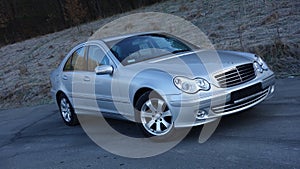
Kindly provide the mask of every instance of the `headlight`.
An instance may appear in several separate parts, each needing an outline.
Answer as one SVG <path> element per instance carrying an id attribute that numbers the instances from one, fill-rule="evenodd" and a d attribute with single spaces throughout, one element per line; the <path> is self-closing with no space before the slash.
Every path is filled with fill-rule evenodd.
<path id="1" fill-rule="evenodd" d="M 257 56 L 256 54 L 255 56 L 255 60 L 254 65 L 256 70 L 258 70 L 261 74 L 265 69 L 265 71 L 268 70 L 268 66 L 267 65 L 261 58 L 262 57 Z"/>
<path id="2" fill-rule="evenodd" d="M 204 90 L 206 91 L 210 89 L 210 85 L 207 80 L 200 78 L 191 79 L 184 77 L 175 77 L 173 81 L 176 87 L 178 88 L 184 92 L 191 94 L 198 92 L 200 90 Z"/>

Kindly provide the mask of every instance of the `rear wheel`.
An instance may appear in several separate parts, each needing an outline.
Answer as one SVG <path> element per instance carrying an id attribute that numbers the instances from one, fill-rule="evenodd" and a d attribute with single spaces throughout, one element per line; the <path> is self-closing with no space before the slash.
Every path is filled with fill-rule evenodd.
<path id="1" fill-rule="evenodd" d="M 74 111 L 74 109 L 71 104 L 67 97 L 63 94 L 61 94 L 58 99 L 59 107 L 61 116 L 66 125 L 71 126 L 77 125 L 79 123 L 76 115 Z"/>
<path id="2" fill-rule="evenodd" d="M 173 126 L 173 115 L 171 111 L 169 109 L 164 99 L 156 93 L 152 91 L 153 92 L 149 91 L 145 93 L 138 99 L 138 100 L 135 107 L 137 111 L 137 115 L 136 116 L 140 126 L 147 136 L 163 136 L 167 135 L 172 132 Z"/>

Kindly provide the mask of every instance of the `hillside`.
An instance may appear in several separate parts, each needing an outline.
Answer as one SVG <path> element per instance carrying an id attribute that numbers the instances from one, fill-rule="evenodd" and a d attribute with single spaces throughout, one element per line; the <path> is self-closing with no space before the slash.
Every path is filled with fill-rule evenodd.
<path id="1" fill-rule="evenodd" d="M 160 0 L 87 0 L 37 0 L 19 0 L 15 1 L 7 0 L 1 0 L 0 7 L 0 46 L 3 46 L 41 35 L 55 32 L 90 21 L 92 21 L 98 18 L 104 18 L 116 14 L 125 12 L 155 3 L 156 2 L 160 2 Z"/>
<path id="2" fill-rule="evenodd" d="M 139 12 L 161 12 L 176 15 L 190 21 L 201 29 L 207 35 L 214 45 L 216 49 L 227 49 L 253 52 L 262 56 L 276 73 L 277 77 L 288 76 L 296 76 L 300 74 L 300 2 L 288 0 L 268 1 L 264 0 L 248 1 L 247 0 L 241 1 L 232 0 L 226 1 L 191 0 L 187 1 L 177 0 L 170 0 L 165 2 L 156 4 L 129 12 L 98 20 L 87 24 L 81 25 L 77 28 L 72 28 L 10 45 L 6 46 L 0 48 L 0 57 L 2 61 L 0 64 L 0 108 L 7 108 L 48 103 L 51 102 L 50 95 L 50 87 L 49 76 L 51 71 L 57 66 L 68 51 L 74 46 L 79 43 L 87 40 L 94 32 L 105 24 L 113 20 L 126 15 Z"/>

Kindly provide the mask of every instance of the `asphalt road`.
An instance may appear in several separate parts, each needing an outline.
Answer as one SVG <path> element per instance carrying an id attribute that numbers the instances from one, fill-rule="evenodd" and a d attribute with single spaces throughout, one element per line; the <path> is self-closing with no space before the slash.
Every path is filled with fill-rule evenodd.
<path id="1" fill-rule="evenodd" d="M 65 126 L 59 116 L 57 107 L 54 105 L 44 105 L 17 109 L 5 110 L 0 111 L 0 168 L 39 168 L 115 168 L 227 168 L 300 168 L 300 78 L 286 79 L 277 80 L 276 93 L 272 99 L 264 102 L 249 110 L 222 118 L 220 123 L 215 132 L 209 140 L 202 144 L 198 143 L 199 134 L 202 127 L 196 127 L 192 129 L 186 138 L 175 147 L 165 153 L 153 157 L 137 159 L 127 158 L 115 155 L 108 152 L 99 147 L 88 137 L 80 126 L 71 127 Z M 133 123 L 115 120 L 109 121 L 123 132 L 139 132 Z"/>

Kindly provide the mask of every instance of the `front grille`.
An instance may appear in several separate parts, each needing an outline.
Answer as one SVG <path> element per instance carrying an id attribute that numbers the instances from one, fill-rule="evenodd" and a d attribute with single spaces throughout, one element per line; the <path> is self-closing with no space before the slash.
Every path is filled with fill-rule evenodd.
<path id="1" fill-rule="evenodd" d="M 254 94 L 253 91 L 256 90 L 254 85 L 252 89 L 248 88 L 250 89 L 241 90 L 240 93 L 244 92 L 251 95 L 243 95 L 243 97 L 237 97 L 232 95 L 231 97 L 232 97 L 230 102 L 226 103 L 223 105 L 213 106 L 212 108 L 213 112 L 217 114 L 224 113 L 228 113 L 236 111 L 236 110 L 248 107 L 250 107 L 260 102 L 265 99 L 268 94 L 269 90 L 267 87 L 267 89 L 256 91 Z M 255 90 L 252 90 L 253 89 Z"/>
<path id="2" fill-rule="evenodd" d="M 251 80 L 255 78 L 256 74 L 255 73 L 254 67 L 252 63 L 247 64 L 241 65 L 227 71 L 215 75 L 215 77 L 218 82 L 220 86 L 220 87 L 224 88 L 233 86 L 241 84 Z"/>

